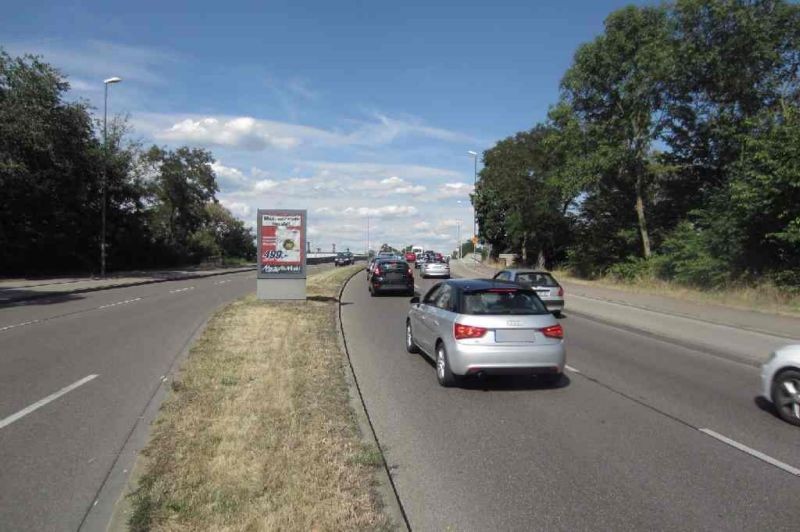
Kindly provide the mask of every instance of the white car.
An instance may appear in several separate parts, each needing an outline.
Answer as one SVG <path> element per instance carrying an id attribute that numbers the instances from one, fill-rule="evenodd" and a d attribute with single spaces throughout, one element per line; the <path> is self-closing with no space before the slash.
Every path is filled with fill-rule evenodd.
<path id="1" fill-rule="evenodd" d="M 771 400 L 779 416 L 789 423 L 800 427 L 800 344 L 784 346 L 772 353 L 767 361 L 762 367 L 762 395 Z"/>

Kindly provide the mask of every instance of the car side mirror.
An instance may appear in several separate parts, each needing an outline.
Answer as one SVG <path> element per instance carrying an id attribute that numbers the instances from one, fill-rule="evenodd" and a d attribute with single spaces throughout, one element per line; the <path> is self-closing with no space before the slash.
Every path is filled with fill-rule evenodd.
<path id="1" fill-rule="evenodd" d="M 420 299 L 419 296 L 415 296 L 410 299 L 410 304 L 416 304 L 420 303 Z"/>

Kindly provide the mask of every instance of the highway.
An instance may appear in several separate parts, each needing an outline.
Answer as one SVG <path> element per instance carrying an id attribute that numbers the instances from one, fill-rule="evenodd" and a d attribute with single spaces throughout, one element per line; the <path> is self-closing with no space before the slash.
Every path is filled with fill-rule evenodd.
<path id="1" fill-rule="evenodd" d="M 169 383 L 168 379 L 193 338 L 216 308 L 255 290 L 254 272 L 243 273 L 99 291 L 48 301 L 36 301 L 0 309 L 0 531 L 105 530 L 115 501 L 119 498 L 138 450 L 145 444 L 149 425 Z"/>
<path id="2" fill-rule="evenodd" d="M 432 364 L 420 355 L 410 355 L 404 349 L 404 322 L 409 303 L 407 297 L 369 297 L 363 272 L 351 280 L 342 295 L 342 324 L 355 375 L 412 530 L 798 530 L 800 477 L 800 431 L 774 417 L 758 399 L 760 379 L 757 366 L 687 346 L 687 342 L 670 340 L 565 312 L 563 320 L 569 368 L 559 388 L 540 387 L 533 379 L 511 378 L 474 381 L 454 390 L 438 387 Z M 418 290 L 425 292 L 435 281 L 417 279 Z"/>

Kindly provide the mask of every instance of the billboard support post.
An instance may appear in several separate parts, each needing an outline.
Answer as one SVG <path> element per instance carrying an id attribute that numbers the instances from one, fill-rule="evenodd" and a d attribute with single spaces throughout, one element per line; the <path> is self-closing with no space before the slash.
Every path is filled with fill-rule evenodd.
<path id="1" fill-rule="evenodd" d="M 290 209 L 259 209 L 257 215 L 258 254 L 257 297 L 261 300 L 306 300 L 306 231 L 307 211 Z"/>

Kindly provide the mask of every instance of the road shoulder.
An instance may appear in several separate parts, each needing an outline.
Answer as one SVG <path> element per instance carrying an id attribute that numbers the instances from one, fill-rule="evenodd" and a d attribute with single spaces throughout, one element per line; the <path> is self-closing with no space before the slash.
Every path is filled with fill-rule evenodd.
<path id="1" fill-rule="evenodd" d="M 636 293 L 604 287 L 596 287 L 586 283 L 577 284 L 563 281 L 566 292 L 566 313 L 567 321 L 571 313 L 630 331 L 639 331 L 655 337 L 752 365 L 761 364 L 774 349 L 800 340 L 800 319 L 782 315 L 775 315 L 677 299 L 659 295 Z M 497 270 L 481 263 L 465 260 L 454 262 L 454 273 L 465 276 L 491 277 Z"/>

